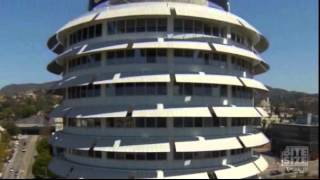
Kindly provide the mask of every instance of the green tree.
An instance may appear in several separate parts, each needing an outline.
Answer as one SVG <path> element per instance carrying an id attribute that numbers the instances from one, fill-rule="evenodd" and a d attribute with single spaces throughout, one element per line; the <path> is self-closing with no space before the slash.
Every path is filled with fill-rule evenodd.
<path id="1" fill-rule="evenodd" d="M 16 126 L 14 122 L 10 121 L 5 121 L 1 124 L 2 126 L 2 127 L 6 129 L 9 134 L 9 135 L 14 136 L 18 135 L 20 132 L 19 128 Z"/>
<path id="2" fill-rule="evenodd" d="M 42 138 L 41 140 L 37 142 L 37 147 L 36 147 L 38 154 L 36 157 L 35 162 L 33 165 L 32 170 L 34 176 L 38 179 L 38 178 L 40 179 L 54 177 L 54 174 L 52 173 L 48 170 L 48 166 L 52 158 L 50 148 L 50 146 L 48 142 L 48 138 Z"/>

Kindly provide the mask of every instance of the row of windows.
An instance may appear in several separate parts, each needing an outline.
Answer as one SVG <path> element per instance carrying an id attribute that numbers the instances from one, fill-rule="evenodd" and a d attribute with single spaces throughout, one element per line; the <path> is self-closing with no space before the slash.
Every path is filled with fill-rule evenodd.
<path id="1" fill-rule="evenodd" d="M 108 152 L 107 155 L 107 159 L 125 160 L 145 160 L 149 161 L 156 160 L 167 160 L 167 153 L 120 153 Z"/>
<path id="2" fill-rule="evenodd" d="M 165 83 L 132 83 L 128 84 L 116 84 L 115 87 L 115 95 L 118 96 L 137 96 L 142 95 L 146 96 L 159 95 L 167 95 L 167 84 Z"/>
<path id="3" fill-rule="evenodd" d="M 76 43 L 90 39 L 102 36 L 102 24 L 96 24 L 98 25 L 93 25 L 89 27 L 83 28 L 73 33 L 69 36 L 70 41 L 70 45 L 76 44 Z"/>
<path id="4" fill-rule="evenodd" d="M 104 120 L 106 121 L 105 127 L 108 128 L 166 128 L 167 126 L 167 122 L 166 118 L 116 118 L 118 119 L 112 118 L 108 118 Z M 70 118 L 64 120 L 64 125 L 69 127 L 88 128 L 101 128 L 102 126 L 102 122 L 104 119 L 82 119 Z"/>
<path id="5" fill-rule="evenodd" d="M 167 30 L 167 19 L 165 18 L 159 18 L 157 19 L 133 19 L 125 20 L 111 21 L 107 23 L 108 34 L 110 35 L 127 33 L 146 32 L 166 32 Z"/>
<path id="6" fill-rule="evenodd" d="M 82 119 L 71 118 L 67 119 L 64 119 L 64 125 L 69 127 L 88 128 L 102 128 L 102 121 L 106 120 L 105 127 L 108 128 L 167 128 L 167 121 L 172 121 L 166 118 L 118 118 L 96 119 Z M 227 119 L 223 118 L 206 118 L 196 117 L 194 118 L 173 118 L 173 124 L 174 128 L 203 128 L 227 126 Z M 231 126 L 240 126 L 259 125 L 260 122 L 259 119 L 247 118 L 231 118 Z"/>
<path id="7" fill-rule="evenodd" d="M 251 151 L 251 149 L 243 148 L 241 149 L 239 149 L 231 150 L 231 155 L 234 155 L 243 154 Z"/>
<path id="8" fill-rule="evenodd" d="M 167 126 L 167 122 L 166 118 L 134 118 L 130 119 L 130 118 L 117 119 L 109 118 L 111 119 L 106 119 L 106 127 L 111 128 L 166 128 Z"/>
<path id="9" fill-rule="evenodd" d="M 64 123 L 64 125 L 68 125 L 68 127 L 72 127 L 87 128 L 100 128 L 102 125 L 102 120 L 100 119 L 83 119 L 69 118 L 67 121 L 65 118 Z"/>
<path id="10" fill-rule="evenodd" d="M 203 59 L 206 65 L 210 65 L 215 63 L 212 62 L 217 61 L 215 62 L 220 62 L 221 64 L 225 64 L 226 66 L 227 60 L 227 56 L 226 54 L 222 54 L 214 53 L 210 52 L 200 51 L 198 55 L 198 58 Z"/>
<path id="11" fill-rule="evenodd" d="M 149 18 L 145 19 L 135 19 L 121 20 L 109 21 L 107 24 L 107 34 L 110 35 L 128 33 L 158 32 L 168 32 L 168 27 L 167 29 L 168 23 L 167 18 Z M 227 34 L 226 28 L 222 28 L 218 26 L 208 22 L 204 22 L 199 20 L 181 19 L 174 19 L 174 33 L 188 33 L 203 34 L 211 36 L 221 37 L 226 38 Z M 69 35 L 70 45 L 93 38 L 102 36 L 102 24 L 97 24 L 89 27 L 83 28 Z M 235 32 L 231 32 L 231 40 L 240 44 L 246 45 L 245 36 Z"/>
<path id="12" fill-rule="evenodd" d="M 250 63 L 244 59 L 243 58 L 239 58 L 232 56 L 232 65 L 234 70 L 251 70 L 252 68 L 252 67 L 251 63 Z"/>
<path id="13" fill-rule="evenodd" d="M 177 160 L 193 160 L 202 159 L 217 158 L 226 156 L 226 152 L 228 151 L 209 151 L 207 152 L 176 152 L 174 155 L 174 159 Z"/>
<path id="14" fill-rule="evenodd" d="M 126 160 L 151 161 L 160 160 L 162 161 L 167 160 L 167 153 L 133 153 L 111 152 L 107 152 L 106 155 L 106 159 L 115 160 Z M 206 159 L 224 157 L 226 156 L 227 152 L 226 150 L 222 151 L 218 151 L 196 152 L 175 152 L 174 155 L 174 160 L 193 160 Z M 102 159 L 102 152 L 98 151 L 86 151 L 82 150 L 68 149 L 67 151 L 68 153 L 73 155 L 86 157 Z M 249 149 L 238 149 L 236 150 L 231 150 L 231 155 L 235 155 L 242 154 L 252 151 Z"/>
<path id="15" fill-rule="evenodd" d="M 85 56 L 73 59 L 68 62 L 68 68 L 69 71 L 73 71 L 77 69 L 78 68 L 86 68 L 100 66 L 101 64 L 101 54 L 99 53 L 91 55 L 88 56 Z"/>
<path id="16" fill-rule="evenodd" d="M 222 97 L 226 97 L 227 95 L 227 86 L 221 85 L 204 84 L 200 84 L 182 83 L 178 83 L 180 84 L 175 84 L 174 93 L 174 95 L 179 96 L 203 96 Z"/>
<path id="17" fill-rule="evenodd" d="M 234 98 L 239 98 L 252 99 L 253 97 L 253 90 L 248 88 L 243 87 L 233 86 L 232 89 L 232 94 Z"/>
<path id="18" fill-rule="evenodd" d="M 207 23 L 197 20 L 179 19 L 175 19 L 174 22 L 174 32 L 177 33 L 190 33 L 203 34 L 213 36 L 222 37 L 226 37 L 226 29 L 220 28 L 217 26 L 210 24 L 212 23 Z"/>
<path id="19" fill-rule="evenodd" d="M 251 126 L 256 126 L 260 125 L 260 120 L 257 118 L 250 119 L 246 118 L 233 118 L 231 124 L 233 126 L 248 126 L 253 125 Z"/>
<path id="20" fill-rule="evenodd" d="M 245 43 L 245 37 L 238 33 L 232 32 L 231 35 L 231 40 L 237 43 L 245 45 L 246 41 Z"/>
<path id="21" fill-rule="evenodd" d="M 140 50 L 120 50 L 107 52 L 106 55 L 107 58 L 106 63 L 108 65 L 131 64 L 148 64 L 163 63 L 167 63 L 168 55 L 168 49 L 142 49 Z M 216 53 L 201 51 L 200 52 L 193 50 L 183 50 L 175 49 L 173 63 L 176 64 L 196 64 L 211 65 L 219 67 L 226 68 L 227 64 L 227 55 L 225 54 Z M 73 71 L 79 68 L 84 67 L 95 67 L 101 64 L 102 57 L 102 53 L 92 55 L 74 59 L 69 62 L 69 71 Z M 232 59 L 232 66 L 234 70 L 245 70 L 251 72 L 252 70 L 252 65 L 247 61 L 242 58 L 237 58 L 233 56 Z"/>
<path id="22" fill-rule="evenodd" d="M 123 84 L 107 85 L 106 89 L 106 94 L 113 94 L 116 96 L 163 96 L 168 95 L 168 87 L 167 83 L 126 83 L 128 84 Z M 174 96 L 199 96 L 222 97 L 227 97 L 227 85 L 198 84 L 184 83 L 174 84 Z M 75 87 L 68 88 L 68 94 L 69 99 L 73 99 L 93 97 L 97 97 L 101 96 L 101 85 L 91 85 L 87 86 Z M 236 87 L 232 86 L 232 95 L 234 98 L 253 99 L 253 90 L 243 87 Z"/>
<path id="23" fill-rule="evenodd" d="M 107 152 L 106 155 L 106 159 L 115 160 L 145 160 L 149 161 L 158 160 L 167 160 L 167 154 L 165 153 L 131 153 L 111 152 Z M 102 159 L 102 152 L 98 151 L 87 151 L 81 150 L 69 149 L 68 152 L 70 154 L 78 156 L 88 157 L 93 158 Z"/>
<path id="24" fill-rule="evenodd" d="M 85 98 L 92 97 L 97 97 L 101 96 L 101 86 L 99 85 L 90 85 L 88 86 L 74 87 L 68 88 L 68 98 L 71 99 Z"/>
<path id="25" fill-rule="evenodd" d="M 227 119 L 221 118 L 222 119 L 212 118 L 174 118 L 174 127 L 177 128 L 185 128 L 202 127 L 214 127 L 227 126 Z"/>
<path id="26" fill-rule="evenodd" d="M 149 63 L 159 63 L 157 58 L 166 58 L 167 56 L 167 50 L 165 49 L 142 49 L 141 51 L 140 49 L 140 54 L 139 58 L 133 59 L 139 55 L 135 53 L 138 51 L 132 50 L 124 50 L 112 51 L 107 53 L 107 61 L 106 61 L 108 65 L 121 64 L 126 64 L 137 63 L 135 64 L 142 63 L 142 64 Z"/>
<path id="27" fill-rule="evenodd" d="M 80 150 L 72 149 L 68 149 L 67 151 L 68 153 L 73 155 L 85 157 L 96 158 L 101 159 L 102 157 L 102 152 L 100 151 L 88 151 Z"/>

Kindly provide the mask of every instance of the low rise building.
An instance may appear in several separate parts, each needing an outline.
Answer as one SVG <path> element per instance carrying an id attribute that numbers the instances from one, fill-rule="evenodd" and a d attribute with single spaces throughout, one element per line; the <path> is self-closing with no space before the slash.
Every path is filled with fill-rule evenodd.
<path id="1" fill-rule="evenodd" d="M 309 158 L 312 159 L 317 159 L 318 157 L 318 130 L 319 126 L 318 125 L 308 124 L 304 124 L 290 123 L 286 124 L 282 123 L 276 123 L 271 125 L 268 129 L 267 134 L 271 140 L 272 144 L 272 148 L 271 149 L 274 154 L 280 156 L 283 150 L 288 146 L 307 146 L 309 149 Z"/>
<path id="2" fill-rule="evenodd" d="M 53 120 L 55 128 L 55 132 L 62 131 L 64 126 L 63 122 L 63 118 L 54 118 Z"/>

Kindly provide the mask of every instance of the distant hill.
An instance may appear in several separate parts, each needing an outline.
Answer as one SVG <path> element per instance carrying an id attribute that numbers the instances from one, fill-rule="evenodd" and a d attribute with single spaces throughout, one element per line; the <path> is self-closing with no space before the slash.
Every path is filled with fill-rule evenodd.
<path id="1" fill-rule="evenodd" d="M 283 90 L 285 89 L 273 88 L 269 87 L 270 91 L 269 95 L 271 103 L 274 106 L 278 106 L 293 107 L 299 110 L 301 110 L 305 112 L 310 112 L 316 114 L 320 113 L 319 112 L 318 108 L 319 106 L 319 95 L 317 94 L 312 94 L 301 92 L 291 91 Z"/>
<path id="2" fill-rule="evenodd" d="M 31 83 L 27 84 L 14 84 L 3 87 L 0 91 L 0 95 L 6 96 L 10 96 L 22 94 L 26 93 L 26 92 L 42 90 L 47 90 L 51 88 L 56 82 L 54 80 L 53 82 L 49 82 L 40 84 L 35 84 Z"/>

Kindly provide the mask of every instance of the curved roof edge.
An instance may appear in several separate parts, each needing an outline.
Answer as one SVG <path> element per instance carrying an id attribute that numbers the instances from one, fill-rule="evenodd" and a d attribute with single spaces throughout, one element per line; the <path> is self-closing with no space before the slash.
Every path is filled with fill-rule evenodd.
<path id="1" fill-rule="evenodd" d="M 260 34 L 260 41 L 255 45 L 255 49 L 260 53 L 261 53 L 265 51 L 269 48 L 269 42 L 268 40 L 264 35 Z"/>
<path id="2" fill-rule="evenodd" d="M 55 34 L 53 35 L 49 38 L 49 39 L 47 43 L 47 47 L 55 53 L 57 54 L 61 54 L 64 50 L 64 47 L 63 46 L 59 41 L 56 34 Z"/>
<path id="3" fill-rule="evenodd" d="M 48 71 L 54 74 L 59 75 L 63 72 L 63 67 L 56 62 L 57 61 L 52 61 L 52 62 L 48 64 L 47 69 Z"/>

